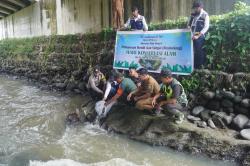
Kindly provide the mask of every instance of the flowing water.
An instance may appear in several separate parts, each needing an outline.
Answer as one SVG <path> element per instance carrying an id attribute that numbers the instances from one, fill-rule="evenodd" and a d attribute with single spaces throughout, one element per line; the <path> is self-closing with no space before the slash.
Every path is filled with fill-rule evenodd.
<path id="1" fill-rule="evenodd" d="M 79 109 L 84 97 L 80 96 L 67 96 L 56 92 L 46 91 L 42 91 L 26 81 L 22 80 L 16 80 L 12 77 L 0 76 L 0 166 L 25 166 L 23 165 L 32 166 L 135 166 L 139 165 L 154 166 L 163 166 L 167 165 L 176 166 L 208 166 L 212 165 L 223 166 L 229 166 L 235 164 L 216 161 L 201 157 L 193 156 L 181 153 L 178 153 L 163 147 L 154 147 L 127 139 L 125 136 L 121 136 L 116 134 L 108 133 L 96 125 L 88 124 L 71 127 L 66 127 L 64 120 L 67 114 Z"/>

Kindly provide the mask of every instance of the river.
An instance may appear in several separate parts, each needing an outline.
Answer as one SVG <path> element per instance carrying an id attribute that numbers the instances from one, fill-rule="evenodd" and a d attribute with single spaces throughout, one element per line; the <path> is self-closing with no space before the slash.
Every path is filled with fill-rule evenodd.
<path id="1" fill-rule="evenodd" d="M 108 132 L 102 129 L 96 124 L 89 124 L 67 127 L 64 120 L 67 114 L 81 108 L 80 107 L 85 98 L 79 95 L 67 95 L 56 92 L 41 90 L 25 80 L 18 80 L 11 76 L 0 75 L 0 166 L 85 166 L 135 166 L 139 165 L 152 166 L 163 166 L 167 165 L 176 166 L 230 166 L 236 165 L 234 163 L 215 161 L 204 157 L 175 152 L 165 147 L 155 147 L 151 146 L 131 140 L 123 136 Z"/>

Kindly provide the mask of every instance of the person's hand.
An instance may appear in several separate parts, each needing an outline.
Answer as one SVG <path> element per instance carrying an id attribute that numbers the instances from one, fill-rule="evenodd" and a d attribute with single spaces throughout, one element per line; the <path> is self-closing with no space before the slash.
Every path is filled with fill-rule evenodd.
<path id="1" fill-rule="evenodd" d="M 131 92 L 127 97 L 127 101 L 130 101 L 132 96 Z"/>
<path id="2" fill-rule="evenodd" d="M 194 35 L 192 38 L 192 40 L 196 40 L 201 36 L 199 35 Z"/>
<path id="3" fill-rule="evenodd" d="M 139 82 L 138 84 L 137 82 L 137 87 L 140 87 L 141 86 L 141 82 Z"/>
<path id="4" fill-rule="evenodd" d="M 135 102 L 139 100 L 140 99 L 136 96 L 135 95 L 134 100 Z"/>
<path id="5" fill-rule="evenodd" d="M 152 107 L 155 107 L 156 103 L 156 100 L 154 98 L 152 102 Z"/>

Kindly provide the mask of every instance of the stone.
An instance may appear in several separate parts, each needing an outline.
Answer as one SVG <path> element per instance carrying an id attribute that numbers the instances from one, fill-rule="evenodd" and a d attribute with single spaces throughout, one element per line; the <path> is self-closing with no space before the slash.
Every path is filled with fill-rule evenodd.
<path id="1" fill-rule="evenodd" d="M 78 87 L 77 83 L 76 83 L 72 81 L 73 82 L 69 82 L 66 87 L 66 90 L 68 90 L 72 91 Z"/>
<path id="2" fill-rule="evenodd" d="M 218 112 L 214 115 L 219 117 L 222 118 L 226 116 L 228 115 L 224 112 Z"/>
<path id="3" fill-rule="evenodd" d="M 204 121 L 206 121 L 210 119 L 211 118 L 210 114 L 210 110 L 206 110 L 208 109 L 205 110 L 200 113 L 201 120 L 202 119 Z"/>
<path id="4" fill-rule="evenodd" d="M 250 99 L 243 99 L 241 102 L 241 106 L 246 108 L 250 107 Z"/>
<path id="5" fill-rule="evenodd" d="M 209 100 L 214 98 L 215 97 L 215 93 L 210 91 L 206 91 L 208 92 L 204 92 L 203 95 L 204 98 Z"/>
<path id="6" fill-rule="evenodd" d="M 250 119 L 245 126 L 244 128 L 249 129 L 250 129 Z"/>
<path id="7" fill-rule="evenodd" d="M 242 96 L 235 96 L 233 100 L 236 104 L 240 103 L 242 100 Z"/>
<path id="8" fill-rule="evenodd" d="M 231 108 L 224 108 L 223 111 L 229 114 L 234 112 L 234 108 L 230 107 Z"/>
<path id="9" fill-rule="evenodd" d="M 214 124 L 217 128 L 224 129 L 226 128 L 226 126 L 221 117 L 220 117 L 216 115 L 212 117 L 212 120 Z"/>
<path id="10" fill-rule="evenodd" d="M 206 108 L 211 109 L 209 110 L 214 110 L 219 111 L 220 107 L 220 102 L 215 100 L 211 100 L 211 102 L 210 100 L 206 106 Z"/>
<path id="11" fill-rule="evenodd" d="M 223 107 L 228 108 L 233 107 L 234 106 L 233 102 L 229 101 L 231 100 L 225 99 L 224 99 L 221 104 Z"/>
<path id="12" fill-rule="evenodd" d="M 66 86 L 64 83 L 57 83 L 53 84 L 53 86 L 54 87 L 59 90 L 65 90 Z"/>
<path id="13" fill-rule="evenodd" d="M 207 125 L 213 129 L 217 128 L 216 127 L 213 121 L 211 120 L 213 119 L 209 119 L 207 123 L 209 124 Z"/>
<path id="14" fill-rule="evenodd" d="M 86 84 L 87 83 L 81 82 L 78 84 L 78 88 L 82 91 L 87 91 Z"/>
<path id="15" fill-rule="evenodd" d="M 50 80 L 46 77 L 42 77 L 41 80 L 43 83 L 48 83 L 49 81 Z"/>
<path id="16" fill-rule="evenodd" d="M 249 115 L 248 114 L 249 112 L 247 108 L 239 107 L 241 106 L 237 105 L 235 107 L 235 112 L 239 114 Z"/>
<path id="17" fill-rule="evenodd" d="M 225 116 L 224 115 L 223 120 L 227 125 L 230 125 L 232 122 L 234 117 L 232 116 Z"/>
<path id="18" fill-rule="evenodd" d="M 227 91 L 221 91 L 222 96 L 228 99 L 234 99 L 235 95 L 233 92 Z"/>
<path id="19" fill-rule="evenodd" d="M 197 127 L 204 128 L 208 127 L 207 126 L 207 123 L 204 121 L 198 121 L 197 123 Z"/>
<path id="20" fill-rule="evenodd" d="M 210 115 L 214 115 L 218 112 L 216 111 L 215 111 L 211 110 L 210 113 Z"/>
<path id="21" fill-rule="evenodd" d="M 199 117 L 191 116 L 193 115 L 189 115 L 188 114 L 187 119 L 192 122 L 198 121 L 202 121 L 201 120 Z"/>
<path id="22" fill-rule="evenodd" d="M 250 129 L 243 129 L 245 130 L 241 130 L 240 133 L 241 137 L 247 140 L 250 140 Z"/>
<path id="23" fill-rule="evenodd" d="M 196 106 L 192 111 L 192 115 L 197 116 L 206 109 L 202 106 Z"/>
<path id="24" fill-rule="evenodd" d="M 248 122 L 249 121 L 248 117 L 242 114 L 237 115 L 235 118 L 234 117 L 232 124 L 233 122 L 234 127 L 237 129 L 243 129 Z"/>
<path id="25" fill-rule="evenodd" d="M 222 100 L 223 97 L 221 93 L 217 92 L 215 96 L 215 99 L 218 100 Z"/>

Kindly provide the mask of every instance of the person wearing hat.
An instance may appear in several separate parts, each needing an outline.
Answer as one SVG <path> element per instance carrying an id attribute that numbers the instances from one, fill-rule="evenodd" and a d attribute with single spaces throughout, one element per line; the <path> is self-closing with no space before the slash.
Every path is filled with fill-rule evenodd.
<path id="1" fill-rule="evenodd" d="M 197 1 L 193 3 L 193 7 L 194 11 L 191 15 L 191 16 L 188 22 L 188 28 L 190 28 L 192 33 L 192 38 L 194 46 L 194 67 L 195 69 L 199 69 L 203 66 L 201 65 L 205 65 L 206 59 L 206 54 L 204 49 L 205 39 L 205 35 L 207 32 L 209 28 L 209 16 L 207 12 L 203 9 L 203 5 L 202 2 L 198 1 Z"/>
<path id="2" fill-rule="evenodd" d="M 118 72 L 116 73 L 115 73 L 114 77 L 115 81 L 119 84 L 119 87 L 115 95 L 109 100 L 105 103 L 105 106 L 109 105 L 109 104 L 114 102 L 118 100 L 120 98 L 127 98 L 128 93 L 129 94 L 137 88 L 134 82 L 129 78 L 125 78 L 122 73 Z M 124 101 L 126 101 L 125 99 Z"/>
<path id="3" fill-rule="evenodd" d="M 145 16 L 140 15 L 139 12 L 138 8 L 137 7 L 133 7 L 132 10 L 132 17 L 129 18 L 124 26 L 125 28 L 129 28 L 130 26 L 131 30 L 139 30 L 148 31 L 148 26 L 144 17 Z"/>
<path id="4" fill-rule="evenodd" d="M 183 108 L 187 107 L 188 102 L 184 89 L 180 82 L 173 78 L 170 70 L 162 70 L 160 74 L 161 78 L 162 84 L 160 91 L 157 95 L 155 95 L 152 102 L 152 107 L 156 108 L 156 112 L 159 113 L 161 109 L 174 115 L 175 115 L 176 119 L 175 121 L 177 124 L 182 123 L 184 119 L 184 115 L 182 112 Z"/>
<path id="5" fill-rule="evenodd" d="M 100 68 L 98 65 L 94 67 L 92 73 L 89 78 L 88 81 L 87 85 L 87 89 L 88 89 L 91 96 L 93 98 L 99 100 L 97 99 L 102 99 L 104 93 L 103 90 L 105 86 L 106 82 L 106 79 L 104 75 L 100 70 Z"/>
<path id="6" fill-rule="evenodd" d="M 143 68 L 142 68 L 138 70 L 139 77 L 141 81 L 141 85 L 134 91 L 129 94 L 127 98 L 127 99 L 129 102 L 132 98 L 136 103 L 136 108 L 140 110 L 145 110 L 152 111 L 153 107 L 152 106 L 152 102 L 153 96 L 154 96 L 159 93 L 160 89 L 160 87 L 158 83 L 153 77 L 148 74 L 148 70 Z"/>

